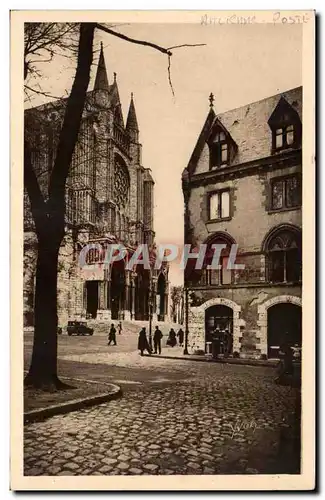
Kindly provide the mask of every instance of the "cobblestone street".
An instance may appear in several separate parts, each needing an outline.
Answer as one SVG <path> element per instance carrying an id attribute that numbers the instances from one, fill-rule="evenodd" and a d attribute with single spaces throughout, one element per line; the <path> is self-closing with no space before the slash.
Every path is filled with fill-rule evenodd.
<path id="1" fill-rule="evenodd" d="M 274 385 L 274 370 L 271 368 L 166 360 L 165 367 L 162 359 L 156 369 L 152 358 L 142 358 L 141 363 L 148 363 L 146 375 L 151 374 L 151 382 L 140 383 L 139 378 L 132 384 L 132 366 L 128 367 L 127 388 L 121 383 L 124 393 L 122 398 L 98 406 L 51 418 L 42 422 L 25 425 L 24 456 L 24 474 L 32 476 L 39 475 L 104 475 L 181 474 L 234 474 L 299 473 L 299 451 L 297 419 L 295 413 L 299 396 L 297 389 Z M 154 374 L 159 368 L 159 376 Z"/>

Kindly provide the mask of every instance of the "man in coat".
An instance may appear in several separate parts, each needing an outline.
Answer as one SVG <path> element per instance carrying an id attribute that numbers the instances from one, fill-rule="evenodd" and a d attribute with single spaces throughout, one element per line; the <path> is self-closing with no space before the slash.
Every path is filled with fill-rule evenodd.
<path id="1" fill-rule="evenodd" d="M 163 336 L 163 335 L 158 326 L 156 326 L 156 327 L 153 338 L 154 344 L 154 353 L 157 354 L 157 349 L 158 351 L 158 353 L 161 354 L 161 340 Z"/>
<path id="2" fill-rule="evenodd" d="M 146 335 L 146 330 L 144 326 L 139 333 L 138 342 L 138 348 L 140 351 L 142 357 L 143 355 L 144 349 L 145 351 L 146 349 L 151 356 L 151 351 Z"/>
<path id="3" fill-rule="evenodd" d="M 111 324 L 111 327 L 109 332 L 108 339 L 109 340 L 108 345 L 111 345 L 111 342 L 113 342 L 115 346 L 117 345 L 116 340 L 116 330 L 114 324 Z"/>
<path id="4" fill-rule="evenodd" d="M 177 334 L 179 346 L 183 346 L 184 338 L 184 333 L 182 329 L 180 328 Z"/>

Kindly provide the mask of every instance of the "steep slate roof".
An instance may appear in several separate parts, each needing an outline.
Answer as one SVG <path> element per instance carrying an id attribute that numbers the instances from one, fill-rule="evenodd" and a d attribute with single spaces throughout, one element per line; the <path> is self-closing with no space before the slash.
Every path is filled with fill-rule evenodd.
<path id="1" fill-rule="evenodd" d="M 282 96 L 296 111 L 302 120 L 302 87 L 298 87 L 275 95 L 217 115 L 212 121 L 211 109 L 198 140 L 188 165 L 183 174 L 187 174 L 186 170 L 194 173 L 197 162 L 202 152 L 212 128 L 217 120 L 226 128 L 238 148 L 237 153 L 230 165 L 237 165 L 270 156 L 272 144 L 272 134 L 268 121 Z"/>

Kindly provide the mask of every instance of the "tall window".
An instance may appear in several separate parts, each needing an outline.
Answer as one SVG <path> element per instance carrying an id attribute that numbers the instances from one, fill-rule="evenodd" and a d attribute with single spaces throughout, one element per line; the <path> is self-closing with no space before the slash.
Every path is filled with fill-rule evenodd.
<path id="1" fill-rule="evenodd" d="M 223 190 L 211 194 L 209 197 L 209 220 L 230 218 L 230 190 Z"/>
<path id="2" fill-rule="evenodd" d="M 267 248 L 268 268 L 268 279 L 270 282 L 277 283 L 296 282 L 301 280 L 301 244 L 300 237 L 291 231 L 284 230 L 277 233 L 270 241 Z"/>
<path id="3" fill-rule="evenodd" d="M 210 145 L 210 164 L 211 168 L 219 167 L 228 163 L 228 145 L 224 131 L 218 131 L 213 141 Z"/>
<path id="4" fill-rule="evenodd" d="M 286 177 L 278 178 L 271 181 L 271 210 L 278 210 L 298 207 L 301 206 L 301 186 L 300 177 L 296 175 Z"/>

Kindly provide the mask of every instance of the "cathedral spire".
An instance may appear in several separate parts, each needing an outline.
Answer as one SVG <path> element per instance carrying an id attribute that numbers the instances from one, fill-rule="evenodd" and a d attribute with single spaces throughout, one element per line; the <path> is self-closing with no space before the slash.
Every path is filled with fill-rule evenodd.
<path id="1" fill-rule="evenodd" d="M 129 109 L 126 126 L 126 130 L 130 133 L 130 132 L 134 132 L 138 133 L 139 131 L 136 114 L 133 98 L 133 93 L 131 93 L 131 99 Z"/>
<path id="2" fill-rule="evenodd" d="M 103 50 L 103 45 L 101 41 L 101 47 L 99 60 L 98 64 L 96 77 L 94 86 L 94 90 L 100 90 L 109 91 L 109 87 L 107 75 L 105 62 Z"/>

